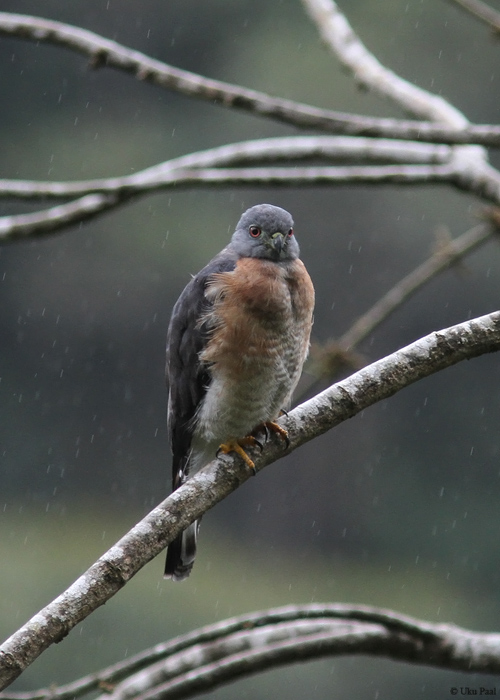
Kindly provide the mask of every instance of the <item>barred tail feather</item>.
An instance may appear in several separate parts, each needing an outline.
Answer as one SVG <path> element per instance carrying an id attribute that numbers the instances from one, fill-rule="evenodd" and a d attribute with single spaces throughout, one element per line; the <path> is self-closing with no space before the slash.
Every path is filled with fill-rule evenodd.
<path id="1" fill-rule="evenodd" d="M 195 521 L 172 542 L 168 547 L 164 574 L 165 578 L 170 578 L 174 581 L 181 581 L 188 577 L 190 573 L 194 563 L 196 552 L 197 537 L 199 526 L 199 521 Z"/>

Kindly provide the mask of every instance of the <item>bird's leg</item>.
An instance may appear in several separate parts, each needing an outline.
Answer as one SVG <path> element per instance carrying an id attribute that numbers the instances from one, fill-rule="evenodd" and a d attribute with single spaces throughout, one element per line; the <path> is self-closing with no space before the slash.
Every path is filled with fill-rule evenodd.
<path id="1" fill-rule="evenodd" d="M 245 463 L 252 471 L 255 475 L 255 465 L 248 455 L 245 451 L 244 447 L 251 447 L 258 446 L 262 452 L 263 446 L 254 436 L 249 435 L 245 437 L 237 440 L 230 440 L 226 443 L 220 445 L 217 451 L 217 457 L 220 453 L 227 454 L 231 452 L 235 452 L 242 458 Z"/>

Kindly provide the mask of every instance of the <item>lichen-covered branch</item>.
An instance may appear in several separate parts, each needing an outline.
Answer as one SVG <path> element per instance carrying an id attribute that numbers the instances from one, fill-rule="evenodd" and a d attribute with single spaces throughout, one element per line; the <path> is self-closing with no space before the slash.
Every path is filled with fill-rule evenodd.
<path id="1" fill-rule="evenodd" d="M 386 183 L 409 184 L 440 182 L 457 186 L 495 204 L 500 204 L 500 173 L 488 164 L 484 150 L 478 146 L 432 146 L 409 141 L 393 141 L 347 137 L 335 139 L 307 137 L 289 138 L 229 145 L 167 161 L 132 175 L 68 183 L 0 180 L 0 196 L 21 198 L 72 197 L 70 202 L 36 212 L 0 218 L 0 242 L 50 234 L 123 204 L 131 199 L 159 189 L 261 185 L 286 186 L 355 183 Z M 88 56 L 94 67 L 109 66 L 130 72 L 138 77 L 187 94 L 303 126 L 325 128 L 329 118 L 332 129 L 344 133 L 385 134 L 357 128 L 365 117 L 339 115 L 206 78 L 168 65 L 81 28 L 50 20 L 0 12 L 0 34 L 57 44 Z M 302 0 L 324 39 L 357 80 L 387 96 L 410 112 L 438 122 L 427 126 L 447 129 L 454 134 L 472 128 L 463 114 L 441 97 L 414 86 L 383 66 L 365 47 L 333 0 Z M 280 160 L 313 159 L 323 161 L 340 157 L 351 160 L 350 164 L 338 166 L 276 167 Z M 395 128 L 400 120 L 378 120 L 392 126 L 387 135 L 394 139 L 404 133 L 419 141 L 429 131 L 423 123 L 415 123 L 417 131 Z M 274 167 L 233 167 L 254 164 L 260 160 Z"/>
<path id="2" fill-rule="evenodd" d="M 485 151 L 479 146 L 432 146 L 410 141 L 393 141 L 348 137 L 333 139 L 308 137 L 290 137 L 228 145 L 168 161 L 129 176 L 107 178 L 69 183 L 0 180 L 0 195 L 19 198 L 72 197 L 70 202 L 36 212 L 0 218 L 0 242 L 49 234 L 123 204 L 131 199 L 159 189 L 261 185 L 285 186 L 357 183 L 383 183 L 414 184 L 436 182 L 451 184 L 500 206 L 500 173 L 488 164 Z M 316 118 L 326 119 L 325 112 L 296 103 L 283 101 L 174 68 L 85 30 L 58 22 L 0 12 L 0 32 L 7 35 L 58 44 L 89 56 L 95 66 L 107 65 L 124 70 L 172 89 L 230 106 L 244 108 L 267 117 L 285 114 L 297 126 L 313 126 L 300 121 L 299 114 L 313 110 Z M 442 98 L 412 85 L 385 67 L 366 49 L 334 2 L 330 0 L 303 0 L 307 10 L 316 23 L 321 34 L 340 59 L 363 83 L 389 97 L 410 112 L 436 120 L 438 128 L 445 128 L 455 134 L 471 128 L 465 116 Z M 323 161 L 340 157 L 353 163 L 336 166 L 276 167 L 280 160 L 313 159 Z M 427 129 L 419 123 L 416 132 L 394 129 L 386 134 L 394 139 L 403 133 L 419 140 Z M 237 168 L 228 166 L 256 164 L 259 160 L 274 166 Z M 346 129 L 342 133 L 381 133 Z M 394 126 L 399 120 L 384 120 Z"/>
<path id="3" fill-rule="evenodd" d="M 82 696 L 100 687 L 109 688 L 123 680 L 168 658 L 186 651 L 195 649 L 201 645 L 213 645 L 238 633 L 259 628 L 319 620 L 348 620 L 381 624 L 387 628 L 402 633 L 407 632 L 416 636 L 432 637 L 432 625 L 398 613 L 370 606 L 369 605 L 323 604 L 292 605 L 249 613 L 212 624 L 160 644 L 94 673 L 62 686 L 32 691 L 4 693 L 0 694 L 1 700 L 43 700 L 49 697 L 53 700 L 67 700 Z M 115 691 L 122 693 L 123 687 Z"/>
<path id="4" fill-rule="evenodd" d="M 134 698 L 145 700 L 170 700 L 212 690 L 225 683 L 281 665 L 334 656 L 361 654 L 380 656 L 397 660 L 468 672 L 497 673 L 500 669 L 500 635 L 476 633 L 450 625 L 435 625 L 413 619 L 410 625 L 398 624 L 397 615 L 382 610 L 344 606 L 318 606 L 305 606 L 301 609 L 283 609 L 293 619 L 272 620 L 272 615 L 263 612 L 261 620 L 255 615 L 257 624 L 247 623 L 247 628 L 221 635 L 218 639 L 192 645 L 128 679 L 116 687 L 109 696 L 101 696 L 100 700 L 127 700 Z M 319 614 L 322 607 L 325 615 Z"/>
<path id="5" fill-rule="evenodd" d="M 33 213 L 0 217 L 0 243 L 48 235 L 117 207 L 132 199 L 162 189 L 199 186 L 212 187 L 269 183 L 284 185 L 292 183 L 316 184 L 320 182 L 345 182 L 353 178 L 364 179 L 370 182 L 428 180 L 430 167 L 433 173 L 432 178 L 448 180 L 450 174 L 446 164 L 452 157 L 452 149 L 448 146 L 390 140 L 377 140 L 353 137 L 299 136 L 244 141 L 189 154 L 152 166 L 130 175 L 69 182 L 14 180 L 0 180 L 0 197 L 15 197 L 19 199 L 76 198 L 69 202 Z M 226 166 L 249 165 L 257 163 L 310 160 L 329 162 L 347 158 L 354 162 L 369 162 L 368 166 L 315 167 L 261 168 L 230 169 Z M 385 163 L 378 166 L 373 163 Z"/>

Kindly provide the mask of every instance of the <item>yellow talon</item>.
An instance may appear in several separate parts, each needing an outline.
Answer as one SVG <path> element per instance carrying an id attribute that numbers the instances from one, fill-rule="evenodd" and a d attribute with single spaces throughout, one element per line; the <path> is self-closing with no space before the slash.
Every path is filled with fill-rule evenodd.
<path id="1" fill-rule="evenodd" d="M 231 452 L 236 452 L 244 461 L 249 468 L 255 473 L 255 465 L 243 448 L 243 446 L 254 446 L 258 444 L 258 441 L 252 436 L 245 436 L 247 437 L 237 440 L 231 440 L 226 443 L 221 444 L 218 449 L 217 453 L 227 454 Z"/>
<path id="2" fill-rule="evenodd" d="M 266 442 L 269 438 L 270 431 L 271 431 L 278 435 L 285 443 L 285 449 L 289 448 L 290 442 L 288 435 L 288 431 L 280 426 L 280 425 L 273 421 L 267 421 L 257 426 L 256 431 L 263 430 L 266 436 Z"/>
<path id="3" fill-rule="evenodd" d="M 240 456 L 251 471 L 255 474 L 255 464 L 245 451 L 244 447 L 253 447 L 258 446 L 262 452 L 263 446 L 252 434 L 237 440 L 231 440 L 220 445 L 217 451 L 217 457 L 220 453 L 227 454 L 231 452 L 235 452 Z M 290 443 L 287 430 L 276 423 L 272 421 L 267 421 L 258 426 L 257 430 L 262 427 L 266 432 L 267 437 L 270 431 L 276 433 L 285 443 L 287 449 Z"/>
<path id="4" fill-rule="evenodd" d="M 284 440 L 287 445 L 289 444 L 288 431 L 280 426 L 280 425 L 272 421 L 269 421 L 263 424 L 269 429 L 278 435 Z"/>

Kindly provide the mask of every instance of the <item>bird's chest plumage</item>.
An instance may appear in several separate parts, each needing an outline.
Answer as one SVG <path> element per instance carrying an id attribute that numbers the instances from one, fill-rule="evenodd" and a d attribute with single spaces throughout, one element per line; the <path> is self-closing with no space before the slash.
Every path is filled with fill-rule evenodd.
<path id="1" fill-rule="evenodd" d="M 239 260 L 234 271 L 214 275 L 207 289 L 207 299 L 213 304 L 203 321 L 209 330 L 209 340 L 199 359 L 209 368 L 211 381 L 196 418 L 195 436 L 207 442 L 225 441 L 230 438 L 241 438 L 262 422 L 276 419 L 281 408 L 287 408 L 298 379 L 308 350 L 314 295 L 312 284 L 305 268 L 300 260 L 279 263 L 258 259 L 244 258 Z"/>

